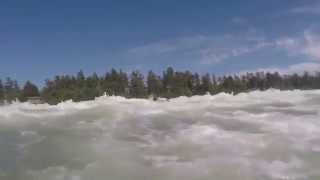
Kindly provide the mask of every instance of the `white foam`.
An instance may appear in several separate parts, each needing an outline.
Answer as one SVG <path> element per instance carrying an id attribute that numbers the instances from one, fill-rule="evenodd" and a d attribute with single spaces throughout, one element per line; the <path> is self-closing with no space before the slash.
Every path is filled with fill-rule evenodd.
<path id="1" fill-rule="evenodd" d="M 297 90 L 291 91 L 268 90 L 264 92 L 256 91 L 248 93 L 242 93 L 235 96 L 223 93 L 213 96 L 180 97 L 175 99 L 155 101 L 143 99 L 128 99 L 112 96 L 103 96 L 90 101 L 76 103 L 71 101 L 64 102 L 54 106 L 46 105 L 34 105 L 26 103 L 15 103 L 11 105 L 0 107 L 0 178 L 15 180 L 32 180 L 36 179 L 57 180 L 103 180 L 107 179 L 136 180 L 144 179 L 157 180 L 167 180 L 184 179 L 189 180 L 234 179 L 263 180 L 276 179 L 291 180 L 316 179 L 320 178 L 320 158 L 318 154 L 320 150 L 320 90 L 304 91 Z"/>

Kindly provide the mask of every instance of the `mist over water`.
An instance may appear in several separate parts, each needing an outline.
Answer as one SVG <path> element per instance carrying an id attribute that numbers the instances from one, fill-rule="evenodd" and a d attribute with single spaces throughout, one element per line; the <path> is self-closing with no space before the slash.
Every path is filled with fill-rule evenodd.
<path id="1" fill-rule="evenodd" d="M 93 101 L 77 103 L 65 102 L 55 106 L 19 103 L 4 107 L 0 107 L 0 180 L 7 180 L 161 180 L 175 180 L 179 179 L 194 180 L 319 180 L 320 174 L 320 91 L 288 91 L 268 90 L 270 91 L 244 93 L 234 96 L 226 94 L 199 96 L 189 98 L 181 97 L 169 101 L 163 100 L 156 101 L 137 99 L 126 99 L 119 97 L 100 97 Z"/>

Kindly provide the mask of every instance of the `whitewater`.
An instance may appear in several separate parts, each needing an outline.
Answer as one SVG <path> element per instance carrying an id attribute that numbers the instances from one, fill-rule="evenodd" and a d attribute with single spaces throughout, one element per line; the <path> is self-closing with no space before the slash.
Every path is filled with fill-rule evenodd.
<path id="1" fill-rule="evenodd" d="M 54 106 L 45 104 L 35 105 L 24 103 L 15 103 L 11 105 L 0 107 L 0 180 L 163 180 L 284 180 L 320 180 L 320 90 L 301 91 L 299 90 L 289 91 L 269 90 L 264 92 L 256 91 L 234 95 L 222 93 L 214 96 L 209 95 L 189 97 L 181 97 L 169 100 L 126 99 L 121 97 L 103 96 L 92 101 L 78 102 L 67 101 Z"/>

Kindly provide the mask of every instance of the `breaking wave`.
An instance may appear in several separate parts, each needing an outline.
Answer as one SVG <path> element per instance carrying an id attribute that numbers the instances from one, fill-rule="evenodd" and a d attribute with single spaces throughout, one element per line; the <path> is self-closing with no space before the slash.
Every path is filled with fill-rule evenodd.
<path id="1" fill-rule="evenodd" d="M 256 91 L 248 93 L 242 93 L 235 96 L 223 93 L 213 96 L 180 97 L 169 101 L 163 100 L 156 101 L 140 99 L 127 99 L 119 97 L 100 97 L 95 100 L 77 103 L 71 102 L 61 103 L 55 106 L 43 105 L 33 105 L 26 103 L 18 103 L 7 106 L 0 107 L 0 179 L 17 180 L 117 180 L 175 180 L 179 179 L 192 180 L 210 180 L 214 179 L 225 180 L 313 180 L 320 179 L 320 90 L 304 91 L 297 90 L 291 91 L 268 90 L 264 92 Z"/>

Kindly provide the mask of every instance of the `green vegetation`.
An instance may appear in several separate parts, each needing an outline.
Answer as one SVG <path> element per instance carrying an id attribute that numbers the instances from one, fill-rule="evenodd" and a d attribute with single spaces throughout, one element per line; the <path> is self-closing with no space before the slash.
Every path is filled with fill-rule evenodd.
<path id="1" fill-rule="evenodd" d="M 244 75 L 223 76 L 218 78 L 214 75 L 207 74 L 201 75 L 187 71 L 181 72 L 169 67 L 163 73 L 161 77 L 150 70 L 146 78 L 138 71 L 134 71 L 128 76 L 126 72 L 120 71 L 113 69 L 102 76 L 99 76 L 95 73 L 89 76 L 85 76 L 82 70 L 74 76 L 70 75 L 57 76 L 51 80 L 46 80 L 45 86 L 40 91 L 36 85 L 29 81 L 26 82 L 24 86 L 20 88 L 17 82 L 9 78 L 4 81 L 0 81 L 0 103 L 6 102 L 10 103 L 15 100 L 26 101 L 28 97 L 41 96 L 44 101 L 50 104 L 56 104 L 62 101 L 71 99 L 75 101 L 91 100 L 106 93 L 108 95 L 123 96 L 129 98 L 147 98 L 151 96 L 155 99 L 159 97 L 170 98 L 181 96 L 203 95 L 207 93 L 216 94 L 221 92 L 232 93 L 236 94 L 241 92 L 245 92 L 253 90 L 265 90 L 272 88 L 283 90 L 302 89 L 320 89 L 320 73 L 310 74 L 306 72 L 302 75 L 295 74 L 291 75 L 281 75 L 277 72 L 273 73 L 266 73 L 262 72 L 252 73 L 248 73 Z"/>

